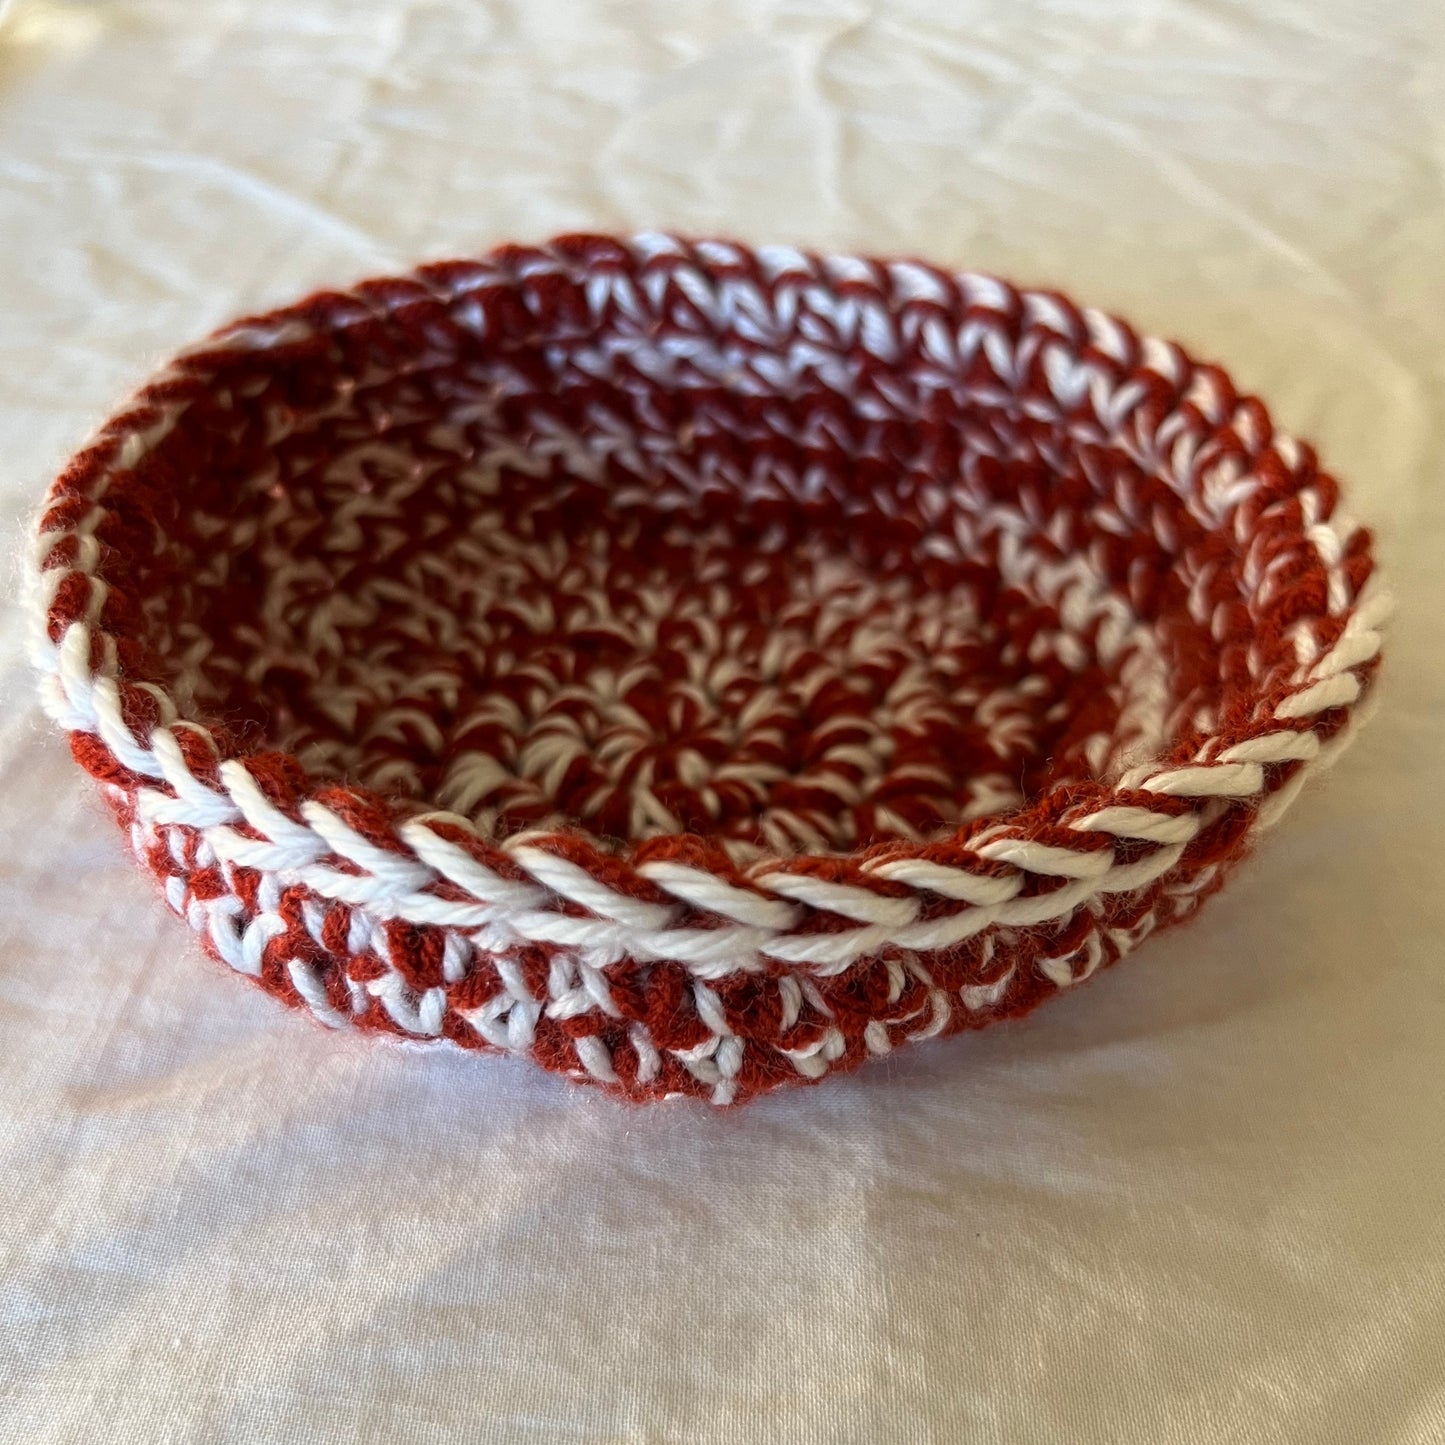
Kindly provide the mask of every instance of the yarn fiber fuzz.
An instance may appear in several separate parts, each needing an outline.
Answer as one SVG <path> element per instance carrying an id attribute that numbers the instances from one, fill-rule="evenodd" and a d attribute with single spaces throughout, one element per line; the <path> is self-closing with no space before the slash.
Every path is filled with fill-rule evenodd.
<path id="1" fill-rule="evenodd" d="M 45 701 L 171 904 L 223 963 L 324 1023 L 514 1053 L 637 1100 L 684 1094 L 727 1104 L 888 1055 L 900 1046 L 1022 1014 L 1194 912 L 1316 767 L 1339 749 L 1377 670 L 1383 613 L 1367 534 L 1344 514 L 1333 479 L 1218 368 L 1058 295 L 925 265 L 652 235 L 567 237 L 369 282 L 236 323 L 180 355 L 99 432 L 52 486 L 40 526 L 36 657 Z"/>

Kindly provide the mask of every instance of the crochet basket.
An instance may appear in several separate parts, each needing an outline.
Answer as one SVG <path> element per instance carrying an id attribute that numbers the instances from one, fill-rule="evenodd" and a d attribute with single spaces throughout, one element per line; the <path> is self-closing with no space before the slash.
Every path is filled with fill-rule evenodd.
<path id="1" fill-rule="evenodd" d="M 885 1056 L 905 1044 L 1021 1014 L 1194 912 L 1314 767 L 1339 747 L 1376 670 L 1380 642 L 1369 538 L 1338 507 L 1335 482 L 1218 368 L 1062 297 L 924 265 L 651 236 L 573 236 L 369 282 L 234 324 L 174 360 L 75 458 L 52 488 L 40 528 L 38 659 L 45 701 L 171 903 L 222 962 L 325 1023 L 530 1055 L 544 1067 L 640 1100 L 683 1093 L 726 1104 Z"/>

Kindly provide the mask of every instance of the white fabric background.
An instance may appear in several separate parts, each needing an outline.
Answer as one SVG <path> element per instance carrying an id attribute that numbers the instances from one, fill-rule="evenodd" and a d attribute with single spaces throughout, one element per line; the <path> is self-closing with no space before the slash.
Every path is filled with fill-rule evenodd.
<path id="1" fill-rule="evenodd" d="M 163 355 L 234 313 L 409 261 L 572 228 L 652 226 L 921 255 L 1060 287 L 1219 358 L 1325 455 L 1379 531 L 1400 602 L 1379 716 L 1199 922 L 1029 1020 L 722 1116 L 689 1105 L 638 1112 L 505 1061 L 403 1051 L 319 1031 L 206 962 L 156 900 L 32 703 L 18 613 L 5 603 L 0 681 L 0 1439 L 36 1442 L 1235 1442 L 1420 1442 L 1445 1440 L 1445 869 L 1442 444 L 1445 386 L 1445 14 L 1436 0 L 889 0 L 506 0 L 472 5 L 431 0 L 18 0 L 0 31 L 0 500 L 11 554 L 49 475 Z"/>

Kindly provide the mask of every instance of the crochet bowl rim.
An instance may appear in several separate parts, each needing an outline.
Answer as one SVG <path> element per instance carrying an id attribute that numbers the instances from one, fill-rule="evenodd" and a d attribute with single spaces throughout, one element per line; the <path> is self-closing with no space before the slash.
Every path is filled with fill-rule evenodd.
<path id="1" fill-rule="evenodd" d="M 1263 804 L 1249 823 L 1270 824 L 1283 812 L 1314 763 L 1325 763 L 1354 733 L 1353 719 L 1323 745 L 1314 733 L 1322 714 L 1352 710 L 1364 691 L 1358 670 L 1373 665 L 1381 649 L 1378 628 L 1392 609 L 1376 568 L 1348 601 L 1349 635 L 1275 710 L 1279 730 L 1194 763 L 1168 755 L 1172 743 L 1116 778 L 1054 784 L 1014 808 L 968 821 L 922 841 L 886 837 L 852 851 L 767 853 L 744 867 L 733 866 L 711 834 L 681 833 L 609 844 L 579 823 L 491 838 L 468 818 L 315 776 L 288 753 L 304 783 L 296 802 L 301 824 L 270 803 L 245 766 L 268 753 L 231 744 L 223 721 L 182 712 L 166 687 L 147 680 L 131 684 L 152 696 L 157 712 L 148 754 L 122 715 L 115 633 L 99 624 L 107 583 L 88 519 L 58 531 L 41 530 L 69 478 L 88 465 L 105 478 L 134 467 L 159 444 L 185 410 L 163 395 L 184 369 L 218 348 L 266 351 L 284 327 L 313 326 L 318 306 L 345 300 L 370 309 L 380 287 L 415 282 L 435 288 L 448 267 L 479 265 L 515 251 L 571 259 L 565 248 L 585 243 L 625 248 L 630 256 L 702 256 L 730 252 L 771 268 L 810 267 L 814 278 L 832 264 L 916 268 L 956 284 L 1001 288 L 1025 303 L 1059 300 L 1061 293 L 1016 286 L 1002 278 L 901 258 L 825 253 L 644 232 L 631 236 L 558 236 L 535 247 L 502 246 L 457 261 L 437 261 L 310 293 L 274 310 L 235 319 L 177 353 L 96 430 L 48 488 L 36 532 L 32 595 L 35 659 L 47 711 L 70 732 L 92 732 L 136 778 L 122 789 L 144 796 L 157 782 L 177 800 L 168 815 L 164 793 L 150 805 L 152 820 L 193 825 L 209 836 L 234 824 L 237 812 L 276 847 L 230 850 L 230 860 L 267 872 L 295 870 L 284 854 L 289 836 L 314 865 L 329 854 L 366 867 L 387 887 L 347 891 L 345 870 L 332 870 L 326 896 L 395 915 L 393 904 L 463 862 L 453 854 L 468 854 L 490 874 L 488 887 L 505 893 L 512 884 L 504 858 L 553 894 L 584 904 L 628 932 L 652 933 L 663 923 L 658 904 L 610 888 L 566 855 L 566 844 L 633 870 L 671 901 L 762 926 L 777 945 L 815 912 L 890 928 L 877 914 L 891 893 L 928 892 L 987 911 L 1020 895 L 1015 869 L 1049 882 L 1047 919 L 1100 895 L 1145 886 L 1166 869 L 1139 876 L 1085 852 L 1033 841 L 1042 821 L 1089 793 L 1089 812 L 1066 826 L 1104 836 L 1086 841 L 1155 843 L 1175 864 L 1213 803 L 1257 800 Z M 1196 371 L 1204 364 L 1177 344 L 1139 335 L 1111 313 L 1079 307 L 1092 343 L 1112 331 Z M 343 792 L 386 814 L 397 846 L 378 845 L 330 811 L 320 799 Z M 78 573 L 90 585 L 89 616 L 53 638 L 49 616 L 61 582 Z M 173 735 L 178 729 L 197 735 L 211 749 L 221 790 L 196 779 Z M 1262 401 L 1236 391 L 1236 409 L 1216 427 L 1227 432 L 1245 403 L 1257 408 L 1265 446 L 1298 448 L 1301 444 L 1274 426 Z M 886 888 L 862 891 L 827 877 L 841 862 L 860 866 Z M 1142 792 L 1178 805 L 1178 812 L 1152 814 L 1113 802 L 1121 792 Z M 649 856 L 671 845 L 700 845 L 710 857 L 702 868 Z M 1363 532 L 1334 504 L 1312 530 L 1335 537 Z M 1302 764 L 1286 786 L 1270 795 L 1262 769 L 1279 762 Z M 819 961 L 774 945 L 762 950 L 784 963 Z M 961 850 L 969 854 L 968 874 L 937 860 Z M 314 830 L 328 847 L 321 854 L 294 835 Z M 104 511 L 104 492 L 92 497 L 91 515 Z M 854 945 L 837 967 L 869 951 Z M 174 412 L 159 426 L 152 414 L 169 406 Z"/>

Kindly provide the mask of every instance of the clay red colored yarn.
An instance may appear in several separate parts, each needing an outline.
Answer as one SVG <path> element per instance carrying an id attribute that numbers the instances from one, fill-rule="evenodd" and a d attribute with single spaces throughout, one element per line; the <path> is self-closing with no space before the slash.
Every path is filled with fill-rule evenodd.
<path id="1" fill-rule="evenodd" d="M 637 1100 L 685 1093 L 728 1104 L 1026 1011 L 1196 910 L 1314 768 L 1339 749 L 1378 666 L 1382 615 L 1367 535 L 1343 514 L 1333 480 L 1220 370 L 1061 296 L 922 265 L 648 235 L 568 237 L 366 283 L 235 324 L 181 355 L 81 452 L 52 487 L 39 532 L 39 663 L 45 700 L 173 906 L 225 964 L 323 1022 L 514 1053 Z"/>

